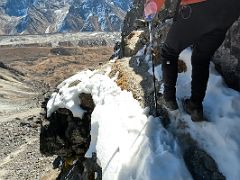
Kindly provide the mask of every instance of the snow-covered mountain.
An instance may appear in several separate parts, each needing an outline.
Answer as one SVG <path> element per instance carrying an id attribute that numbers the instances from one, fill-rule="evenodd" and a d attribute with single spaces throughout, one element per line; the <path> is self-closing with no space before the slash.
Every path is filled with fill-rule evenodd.
<path id="1" fill-rule="evenodd" d="M 49 1 L 45 0 L 0 0 L 0 34 L 38 34 L 62 32 L 96 31 L 120 31 L 122 26 L 123 21 L 126 13 L 130 8 L 132 0 L 53 0 Z"/>

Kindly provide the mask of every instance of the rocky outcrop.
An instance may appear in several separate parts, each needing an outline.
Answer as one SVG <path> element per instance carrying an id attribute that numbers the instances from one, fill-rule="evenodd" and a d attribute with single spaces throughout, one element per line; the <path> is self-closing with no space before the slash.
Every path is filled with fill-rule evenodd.
<path id="1" fill-rule="evenodd" d="M 72 113 L 67 109 L 62 109 L 60 108 L 49 117 L 45 122 L 46 124 L 41 128 L 40 141 L 40 150 L 42 154 L 49 155 L 56 155 L 60 156 L 65 159 L 76 157 L 74 159 L 83 158 L 89 147 L 91 139 L 90 131 L 91 123 L 91 114 L 94 109 L 94 104 L 92 99 L 90 95 L 86 94 L 80 94 L 79 97 L 80 100 L 84 106 L 85 113 L 82 119 L 74 117 Z M 48 99 L 46 98 L 42 106 L 45 108 Z M 46 119 L 46 114 L 43 114 L 45 117 Z"/>
<path id="2" fill-rule="evenodd" d="M 147 40 L 146 40 L 147 38 L 145 33 L 143 32 L 145 31 L 135 31 L 131 32 L 128 36 L 123 39 L 124 46 L 123 53 L 124 51 L 124 56 L 129 56 L 129 57 L 133 56 L 146 44 Z"/>
<path id="3" fill-rule="evenodd" d="M 134 0 L 132 9 L 127 13 L 125 18 L 121 35 L 121 57 L 127 57 L 132 56 L 139 50 L 145 46 L 143 45 L 148 45 L 149 43 L 149 28 L 148 24 L 144 19 L 144 5 L 145 1 L 143 0 Z M 163 27 L 162 27 L 159 19 L 162 18 L 158 15 L 153 19 L 152 23 L 153 43 L 153 47 L 155 54 L 159 57 L 160 48 L 161 44 L 164 40 L 169 29 L 171 23 L 165 23 L 167 24 Z M 135 43 L 137 45 L 132 45 Z"/>
<path id="4" fill-rule="evenodd" d="M 143 17 L 143 11 L 145 0 L 134 0 L 133 3 L 133 5 L 130 11 L 128 12 L 127 13 L 123 23 L 122 36 L 124 38 L 130 34 L 133 30 L 136 30 L 136 28 L 135 24 L 137 19 L 142 19 Z"/>
<path id="5" fill-rule="evenodd" d="M 240 91 L 240 19 L 237 20 L 229 30 L 226 36 L 226 38 L 224 42 L 217 52 L 214 61 L 216 68 L 222 75 L 229 87 L 230 87 L 238 91 Z"/>

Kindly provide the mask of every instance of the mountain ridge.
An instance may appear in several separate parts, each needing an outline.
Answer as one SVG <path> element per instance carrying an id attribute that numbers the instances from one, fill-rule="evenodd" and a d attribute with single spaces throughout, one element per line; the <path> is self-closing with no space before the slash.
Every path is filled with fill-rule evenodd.
<path id="1" fill-rule="evenodd" d="M 0 35 L 9 34 L 9 35 L 24 34 L 40 34 L 62 32 L 82 32 L 103 31 L 110 32 L 117 31 L 121 31 L 122 26 L 123 22 L 126 12 L 130 9 L 132 0 L 99 0 L 101 1 L 93 0 L 54 0 L 50 2 L 43 0 L 23 0 L 19 1 L 15 0 L 5 0 L 0 3 L 0 19 L 1 23 L 0 28 Z"/>

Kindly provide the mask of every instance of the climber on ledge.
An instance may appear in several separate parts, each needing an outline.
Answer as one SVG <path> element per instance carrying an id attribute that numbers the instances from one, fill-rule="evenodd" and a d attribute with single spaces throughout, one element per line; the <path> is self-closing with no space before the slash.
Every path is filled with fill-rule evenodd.
<path id="1" fill-rule="evenodd" d="M 174 22 L 173 23 L 169 31 L 165 42 L 161 50 L 162 67 L 163 73 L 164 91 L 163 95 L 166 107 L 171 110 L 175 110 L 179 108 L 176 99 L 176 84 L 178 72 L 178 58 L 181 51 L 193 44 L 192 58 L 191 56 L 192 69 L 191 97 L 183 102 L 185 111 L 190 115 L 193 121 L 203 121 L 203 107 L 202 103 L 205 96 L 209 74 L 209 67 L 210 61 L 215 52 L 225 39 L 225 35 L 227 31 L 231 26 L 235 20 L 237 20 L 240 14 L 240 0 L 182 0 Z M 147 0 L 144 9 L 144 14 L 146 18 L 153 17 L 162 8 L 164 8 L 164 0 Z"/>

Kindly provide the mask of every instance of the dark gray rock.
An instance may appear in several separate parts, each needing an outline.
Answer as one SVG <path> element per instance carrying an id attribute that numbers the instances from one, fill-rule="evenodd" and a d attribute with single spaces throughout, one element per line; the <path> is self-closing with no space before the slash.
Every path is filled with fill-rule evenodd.
<path id="1" fill-rule="evenodd" d="M 63 109 L 61 108 L 54 112 L 50 117 L 46 118 L 46 112 L 42 113 L 42 117 L 45 122 L 41 128 L 40 141 L 40 149 L 41 153 L 49 156 L 56 155 L 60 156 L 65 159 L 66 158 L 84 158 L 84 156 L 89 147 L 91 139 L 90 131 L 91 129 L 91 114 L 95 106 L 92 99 L 91 95 L 87 94 L 80 94 L 79 98 L 81 102 L 81 106 L 86 112 L 82 119 L 74 117 L 71 111 L 67 109 Z M 42 108 L 46 111 L 46 107 L 48 99 L 46 97 L 42 104 Z"/>
<path id="2" fill-rule="evenodd" d="M 218 168 L 214 160 L 204 151 L 198 148 L 194 147 L 190 148 L 184 153 L 184 159 L 187 166 L 190 171 L 192 176 L 194 180 L 223 180 L 227 179 L 218 171 Z"/>
<path id="3" fill-rule="evenodd" d="M 44 100 L 42 103 L 42 107 L 44 111 L 42 114 L 42 119 L 48 123 L 43 124 L 41 128 L 40 139 L 40 152 L 45 155 L 49 156 L 58 155 L 58 156 L 53 163 L 54 167 L 61 169 L 57 179 L 61 180 L 64 179 L 69 179 L 73 180 L 78 179 L 85 179 L 82 177 L 89 177 L 86 179 L 96 179 L 92 177 L 96 172 L 100 178 L 102 175 L 102 171 L 101 167 L 97 163 L 97 157 L 95 153 L 93 154 L 92 158 L 85 158 L 85 155 L 89 147 L 91 139 L 90 131 L 91 129 L 91 115 L 95 107 L 93 100 L 91 95 L 82 93 L 78 96 L 81 102 L 81 107 L 86 111 L 82 119 L 74 117 L 73 116 L 70 110 L 66 109 L 60 108 L 53 113 L 50 117 L 46 118 L 46 110 L 47 102 L 49 99 L 47 93 Z M 80 81 L 76 81 L 69 86 L 71 87 L 77 85 Z M 29 124 L 22 124 L 22 126 L 26 126 Z"/>
<path id="4" fill-rule="evenodd" d="M 137 18 L 138 19 L 143 19 L 143 12 L 145 0 L 134 0 L 133 3 L 133 5 L 130 11 L 128 12 L 127 13 L 123 23 L 122 34 L 121 34 L 123 39 L 127 36 L 134 30 L 136 30 L 136 26 L 135 26 Z"/>
<path id="5" fill-rule="evenodd" d="M 226 36 L 226 38 L 224 42 L 220 48 L 218 50 L 215 56 L 213 61 L 215 64 L 216 69 L 220 72 L 228 86 L 238 91 L 240 91 L 240 19 L 237 20 L 229 30 Z"/>

